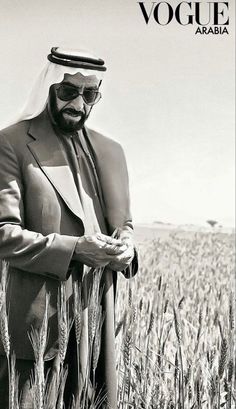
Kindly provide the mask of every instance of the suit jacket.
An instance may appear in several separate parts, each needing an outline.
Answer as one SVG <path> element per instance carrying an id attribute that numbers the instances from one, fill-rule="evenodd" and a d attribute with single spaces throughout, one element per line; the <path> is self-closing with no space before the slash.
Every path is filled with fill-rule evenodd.
<path id="1" fill-rule="evenodd" d="M 57 137 L 52 127 L 46 111 L 30 121 L 23 121 L 0 131 L 0 258 L 9 261 L 9 279 L 7 293 L 7 301 L 9 305 L 9 328 L 12 348 L 18 358 L 33 359 L 33 352 L 27 333 L 33 327 L 40 328 L 45 308 L 45 293 L 50 292 L 49 324 L 50 328 L 46 359 L 52 358 L 57 350 L 57 297 L 60 281 L 65 280 L 68 300 L 71 298 L 73 276 L 66 277 L 77 240 L 84 232 L 83 215 L 72 173 Z M 105 216 L 110 233 L 130 220 L 128 176 L 124 152 L 118 143 L 86 128 L 85 133 L 91 148 L 97 175 L 100 181 L 103 198 Z M 77 274 L 82 273 L 83 266 L 77 262 Z M 4 353 L 1 344 L 0 353 Z"/>

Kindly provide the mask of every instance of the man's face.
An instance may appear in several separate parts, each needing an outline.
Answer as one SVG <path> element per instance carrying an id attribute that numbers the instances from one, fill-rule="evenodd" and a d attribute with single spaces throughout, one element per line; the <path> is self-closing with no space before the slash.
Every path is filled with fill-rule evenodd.
<path id="1" fill-rule="evenodd" d="M 85 92 L 89 93 L 94 90 L 98 90 L 98 88 L 100 81 L 95 75 L 88 76 L 84 76 L 80 73 L 74 74 L 76 75 L 65 74 L 63 81 L 59 84 L 53 84 L 50 88 L 49 92 L 48 105 L 49 111 L 57 126 L 64 132 L 72 132 L 83 128 L 84 124 L 90 113 L 92 106 L 87 104 L 84 100 L 82 96 L 76 94 Z M 72 96 L 70 99 L 70 93 Z M 68 100 L 63 100 L 65 98 Z"/>

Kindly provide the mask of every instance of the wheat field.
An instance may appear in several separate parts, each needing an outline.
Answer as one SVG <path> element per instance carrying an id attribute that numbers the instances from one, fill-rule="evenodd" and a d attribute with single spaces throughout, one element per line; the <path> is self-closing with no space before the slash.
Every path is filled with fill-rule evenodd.
<path id="1" fill-rule="evenodd" d="M 176 231 L 164 236 L 141 241 L 138 245 L 140 258 L 140 273 L 130 281 L 120 278 L 117 302 L 117 320 L 116 329 L 117 351 L 117 365 L 119 373 L 119 408 L 143 408 L 147 409 L 162 408 L 235 408 L 235 325 L 234 321 L 235 301 L 235 243 L 233 234 L 225 234 L 213 230 L 209 232 L 184 232 Z"/>
<path id="2" fill-rule="evenodd" d="M 235 234 L 225 234 L 214 229 L 208 232 L 185 232 L 178 230 L 148 238 L 143 237 L 137 241 L 139 257 L 139 273 L 129 281 L 119 274 L 116 304 L 116 342 L 118 385 L 118 409 L 153 409 L 236 408 L 236 397 L 235 318 Z M 34 396 L 34 409 L 48 409 L 48 396 L 51 387 L 45 374 L 43 356 L 47 344 L 49 295 L 45 301 L 45 313 L 42 327 L 36 330 L 32 329 L 30 336 L 35 356 L 35 369 L 32 378 L 32 389 Z M 7 264 L 3 263 L 3 277 L 0 287 L 0 334 L 8 362 L 10 388 L 9 401 L 9 409 L 19 409 L 19 377 L 15 370 L 15 357 L 11 352 L 5 300 Z M 59 349 L 60 373 L 55 381 L 56 388 L 55 409 L 64 409 L 63 396 L 67 372 L 63 365 L 71 324 L 68 319 L 68 313 L 65 298 L 65 290 L 63 282 L 58 297 Z M 95 371 L 100 347 L 99 340 L 103 319 L 99 306 L 99 281 L 102 271 L 100 270 L 95 273 L 94 285 L 89 304 L 89 341 L 89 352 L 91 359 L 87 372 Z M 96 399 L 96 387 L 88 377 L 79 399 L 72 401 L 71 409 L 87 409 L 110 408 L 105 402 L 105 396 Z M 74 289 L 74 320 L 77 344 L 79 345 L 81 333 L 82 308 L 80 296 L 80 289 L 75 282 Z M 93 389 L 92 399 L 88 395 L 88 390 Z"/>

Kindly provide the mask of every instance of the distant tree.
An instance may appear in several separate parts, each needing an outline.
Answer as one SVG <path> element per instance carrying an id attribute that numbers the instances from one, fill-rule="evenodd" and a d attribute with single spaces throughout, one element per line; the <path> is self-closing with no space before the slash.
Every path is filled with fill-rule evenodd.
<path id="1" fill-rule="evenodd" d="M 214 220 L 210 220 L 212 219 L 206 221 L 213 229 L 215 226 L 218 222 Z"/>

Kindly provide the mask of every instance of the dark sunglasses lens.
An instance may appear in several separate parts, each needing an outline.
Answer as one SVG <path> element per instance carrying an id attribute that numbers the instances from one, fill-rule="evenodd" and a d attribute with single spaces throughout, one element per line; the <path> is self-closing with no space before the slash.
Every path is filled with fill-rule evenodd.
<path id="1" fill-rule="evenodd" d="M 58 92 L 58 98 L 64 101 L 67 101 L 72 100 L 77 97 L 79 93 L 78 92 L 75 88 L 67 86 L 63 86 L 63 85 L 59 87 Z"/>
<path id="2" fill-rule="evenodd" d="M 83 95 L 84 100 L 87 104 L 91 104 L 91 105 L 97 102 L 99 98 L 99 92 L 98 92 L 94 90 L 84 90 Z"/>
<path id="3" fill-rule="evenodd" d="M 69 101 L 74 99 L 78 97 L 78 95 L 81 95 L 77 89 L 71 86 L 65 85 L 61 85 L 57 90 L 57 97 L 63 101 Z M 92 105 L 98 102 L 101 97 L 101 93 L 96 90 L 86 89 L 84 89 L 83 94 L 83 98 L 85 103 L 89 105 Z"/>

